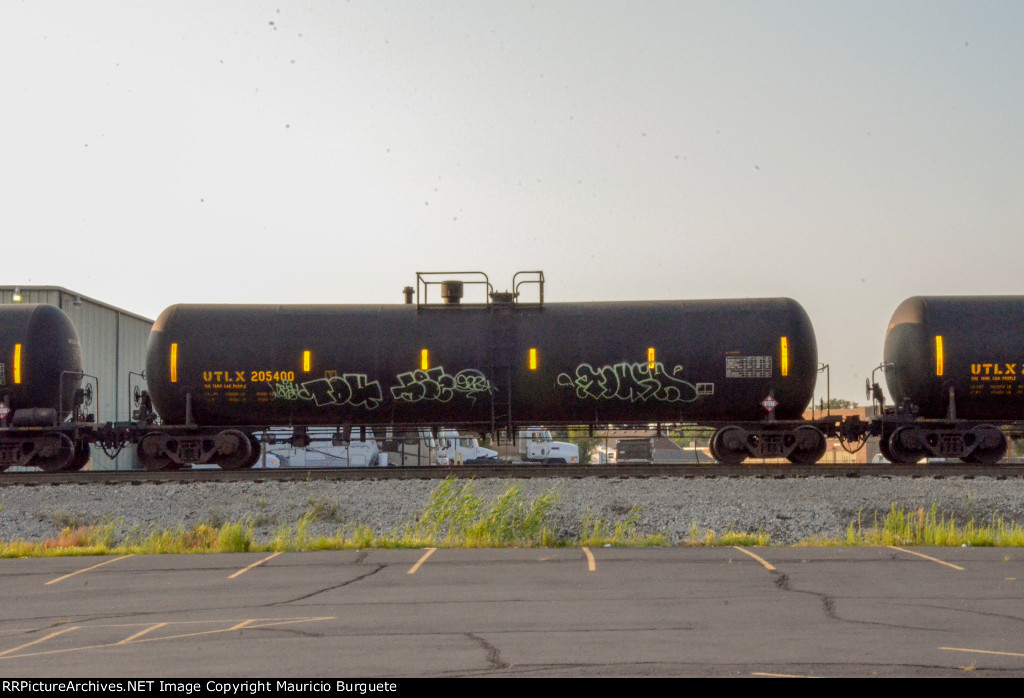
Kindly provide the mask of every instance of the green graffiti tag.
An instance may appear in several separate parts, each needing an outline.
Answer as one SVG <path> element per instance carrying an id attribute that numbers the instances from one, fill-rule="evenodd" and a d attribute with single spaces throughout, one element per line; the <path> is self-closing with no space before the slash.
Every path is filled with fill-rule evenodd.
<path id="1" fill-rule="evenodd" d="M 350 406 L 373 410 L 380 406 L 383 400 L 381 387 L 378 381 L 369 381 L 367 374 L 342 374 L 304 382 L 300 385 L 287 381 L 271 384 L 275 398 L 287 400 L 312 400 L 318 407 L 327 406 Z"/>
<path id="2" fill-rule="evenodd" d="M 468 398 L 474 404 L 478 395 L 491 393 L 493 387 L 483 373 L 474 369 L 466 369 L 454 375 L 446 373 L 442 365 L 428 370 L 419 369 L 401 374 L 396 377 L 399 383 L 391 388 L 392 396 L 396 401 L 413 403 L 423 401 L 450 402 L 457 394 Z"/>
<path id="3" fill-rule="evenodd" d="M 307 400 L 312 398 L 307 391 L 304 391 L 302 387 L 290 381 L 271 383 L 270 384 L 274 392 L 274 397 L 286 400 Z"/>
<path id="4" fill-rule="evenodd" d="M 577 397 L 581 399 L 604 400 L 678 402 L 692 402 L 697 399 L 698 391 L 694 385 L 675 376 L 683 371 L 682 366 L 675 366 L 670 375 L 661 362 L 654 362 L 653 370 L 647 362 L 621 362 L 611 365 L 606 365 L 596 368 L 587 363 L 578 365 L 573 376 L 563 372 L 557 376 L 556 382 L 558 386 L 574 388 Z"/>

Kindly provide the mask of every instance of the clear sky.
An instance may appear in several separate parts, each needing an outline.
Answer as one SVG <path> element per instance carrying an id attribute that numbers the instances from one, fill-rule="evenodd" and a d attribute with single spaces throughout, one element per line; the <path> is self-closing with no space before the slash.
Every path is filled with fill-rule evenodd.
<path id="1" fill-rule="evenodd" d="M 889 315 L 905 297 L 922 294 L 1020 294 L 1024 227 L 1024 2 L 864 0 L 656 2 L 564 1 L 224 1 L 0 0 L 0 228 L 4 284 L 57 284 L 149 317 L 175 302 L 397 303 L 417 271 L 482 270 L 502 289 L 520 269 L 543 269 L 548 302 L 788 296 L 800 301 L 814 322 L 821 361 L 831 364 L 832 395 L 864 402 L 863 381 L 879 361 Z"/>

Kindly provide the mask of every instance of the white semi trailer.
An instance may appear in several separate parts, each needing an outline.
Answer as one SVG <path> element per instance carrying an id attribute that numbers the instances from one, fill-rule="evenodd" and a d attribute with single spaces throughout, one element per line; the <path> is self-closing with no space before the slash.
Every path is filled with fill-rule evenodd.
<path id="1" fill-rule="evenodd" d="M 461 436 L 456 430 L 443 429 L 438 432 L 437 464 L 444 465 L 479 464 L 496 463 L 498 455 L 497 451 L 480 446 L 477 437 Z"/>
<path id="2" fill-rule="evenodd" d="M 364 440 L 356 437 L 344 442 L 334 437 L 334 431 L 311 429 L 306 434 L 310 442 L 305 446 L 297 446 L 290 440 L 294 434 L 289 430 L 278 430 L 268 431 L 268 437 L 265 448 L 266 460 L 266 467 L 290 467 L 309 468 L 332 467 L 371 467 L 385 464 L 387 458 L 383 458 L 372 430 L 367 429 Z M 258 468 L 263 466 L 263 458 L 253 467 Z"/>
<path id="3" fill-rule="evenodd" d="M 498 452 L 480 445 L 477 437 L 461 435 L 455 429 L 439 429 L 436 439 L 429 429 L 422 429 L 408 438 L 394 438 L 389 434 L 383 439 L 376 438 L 371 429 L 366 429 L 365 438 L 359 439 L 353 430 L 349 440 L 341 440 L 337 432 L 312 428 L 307 433 L 310 442 L 305 446 L 297 445 L 290 430 L 276 430 L 269 432 L 265 450 L 265 467 L 350 467 L 452 465 L 498 463 Z M 554 440 L 549 430 L 539 427 L 528 427 L 518 433 L 519 460 L 527 462 L 550 464 L 579 464 L 579 447 L 573 444 Z M 263 467 L 264 458 L 255 467 Z"/>
<path id="4" fill-rule="evenodd" d="M 521 460 L 528 462 L 534 462 L 548 464 L 573 464 L 578 465 L 580 461 L 579 447 L 574 444 L 564 442 L 554 441 L 550 431 L 541 427 L 528 427 L 518 432 L 519 455 Z"/>

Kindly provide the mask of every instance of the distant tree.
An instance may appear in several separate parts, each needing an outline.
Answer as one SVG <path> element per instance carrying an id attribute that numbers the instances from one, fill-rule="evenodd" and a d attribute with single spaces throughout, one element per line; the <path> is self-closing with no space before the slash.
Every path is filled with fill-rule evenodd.
<path id="1" fill-rule="evenodd" d="M 570 426 L 566 432 L 568 441 L 578 446 L 581 465 L 589 465 L 592 453 L 600 442 L 599 439 L 589 437 L 589 428 L 585 426 Z"/>

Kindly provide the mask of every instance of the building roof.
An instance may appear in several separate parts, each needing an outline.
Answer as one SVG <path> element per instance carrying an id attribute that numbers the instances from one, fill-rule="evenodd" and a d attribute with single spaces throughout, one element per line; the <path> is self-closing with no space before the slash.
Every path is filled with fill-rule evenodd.
<path id="1" fill-rule="evenodd" d="M 29 291 L 58 292 L 75 298 L 76 302 L 81 301 L 87 301 L 92 304 L 123 314 L 148 323 L 153 324 L 153 320 L 143 316 L 98 300 L 81 293 L 63 287 L 50 285 L 27 285 L 17 284 L 15 285 L 0 285 L 0 291 L 8 291 L 12 293 L 16 290 Z"/>

